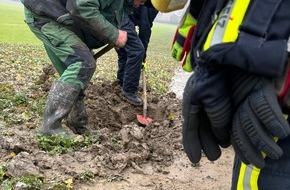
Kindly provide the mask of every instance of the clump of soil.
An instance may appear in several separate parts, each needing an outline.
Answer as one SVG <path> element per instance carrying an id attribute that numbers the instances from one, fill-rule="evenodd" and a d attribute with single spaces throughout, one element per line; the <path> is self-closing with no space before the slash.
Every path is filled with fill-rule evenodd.
<path id="1" fill-rule="evenodd" d="M 165 95 L 153 95 L 148 90 L 148 110 L 147 115 L 154 120 L 148 126 L 144 126 L 139 123 L 136 118 L 137 114 L 142 114 L 142 107 L 136 107 L 131 105 L 120 96 L 121 89 L 116 82 L 104 81 L 100 83 L 91 83 L 86 91 L 86 108 L 89 118 L 89 128 L 95 131 L 91 134 L 91 138 L 98 139 L 98 143 L 87 146 L 71 152 L 52 155 L 40 149 L 39 144 L 35 137 L 35 131 L 40 125 L 31 127 L 29 123 L 23 125 L 10 128 L 0 129 L 1 134 L 7 134 L 0 136 L 1 145 L 0 156 L 1 164 L 7 163 L 7 174 L 13 177 L 32 174 L 43 177 L 48 189 L 53 184 L 65 181 L 72 178 L 75 189 L 80 189 L 81 186 L 89 181 L 83 179 L 86 174 L 91 174 L 90 179 L 105 178 L 107 179 L 113 176 L 121 176 L 124 171 L 128 169 L 140 174 L 147 174 L 143 169 L 143 165 L 151 165 L 156 173 L 166 173 L 165 167 L 170 166 L 173 162 L 173 154 L 177 151 L 182 151 L 181 138 L 181 103 L 174 93 L 170 93 Z M 44 73 L 40 76 L 38 90 L 42 90 L 43 95 L 47 95 L 51 83 L 48 76 L 56 74 L 49 68 L 45 68 Z M 140 89 L 140 95 L 142 98 L 142 89 Z"/>

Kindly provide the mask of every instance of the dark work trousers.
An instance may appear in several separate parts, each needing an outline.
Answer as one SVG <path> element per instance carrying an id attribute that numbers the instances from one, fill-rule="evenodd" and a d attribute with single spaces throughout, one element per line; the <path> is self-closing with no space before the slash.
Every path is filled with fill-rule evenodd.
<path id="1" fill-rule="evenodd" d="M 130 14 L 129 18 L 135 25 L 139 27 L 139 37 L 143 44 L 145 49 L 144 60 L 145 62 L 147 55 L 146 55 L 152 31 L 153 22 L 156 17 L 158 13 L 159 12 L 155 9 L 142 5 L 133 9 L 133 14 Z"/>
<path id="2" fill-rule="evenodd" d="M 136 93 L 138 92 L 140 76 L 141 72 L 142 63 L 144 55 L 144 47 L 136 32 L 134 23 L 130 20 L 128 16 L 124 16 L 121 27 L 121 30 L 123 30 L 127 32 L 127 37 L 128 39 L 124 48 L 121 48 L 117 51 L 118 55 L 118 66 L 117 79 L 119 80 L 119 84 L 121 85 L 124 92 L 129 93 Z"/>

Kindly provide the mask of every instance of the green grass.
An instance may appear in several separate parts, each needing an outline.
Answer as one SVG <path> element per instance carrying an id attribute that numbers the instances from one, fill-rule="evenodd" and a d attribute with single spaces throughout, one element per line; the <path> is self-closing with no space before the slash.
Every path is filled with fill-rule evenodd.
<path id="1" fill-rule="evenodd" d="M 31 43 L 40 44 L 41 42 L 36 38 L 32 32 L 30 32 L 29 27 L 25 24 L 24 20 L 24 16 L 23 5 L 20 3 L 8 3 L 8 1 L 0 1 L 0 42 L 17 43 Z"/>
<path id="2" fill-rule="evenodd" d="M 165 24 L 161 23 L 157 23 L 155 22 L 153 26 L 152 33 L 149 45 L 152 49 L 156 49 L 153 47 L 158 47 L 158 53 L 163 54 L 170 54 L 170 50 L 172 42 L 173 37 L 176 29 L 176 26 L 174 25 Z"/>
<path id="3" fill-rule="evenodd" d="M 9 62 L 14 63 L 23 63 L 27 61 L 31 61 L 36 64 L 30 66 L 38 68 L 40 63 L 41 62 L 50 62 L 45 52 L 40 40 L 36 38 L 29 28 L 24 22 L 24 12 L 22 3 L 17 3 L 6 0 L 0 0 L 0 50 L 3 48 L 0 52 L 0 64 Z M 147 63 L 148 67 L 147 76 L 147 82 L 154 92 L 163 93 L 167 91 L 176 66 L 181 66 L 171 56 L 171 45 L 176 26 L 168 24 L 158 23 L 155 22 L 153 26 L 152 33 L 147 53 Z M 116 80 L 117 64 L 117 56 L 116 51 L 112 50 L 101 57 L 97 62 L 98 66 L 92 80 L 95 81 L 106 79 L 111 81 Z"/>

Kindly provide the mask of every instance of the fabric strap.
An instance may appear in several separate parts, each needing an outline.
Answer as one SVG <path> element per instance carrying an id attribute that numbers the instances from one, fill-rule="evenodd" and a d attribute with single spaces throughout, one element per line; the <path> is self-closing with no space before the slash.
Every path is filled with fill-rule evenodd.
<path id="1" fill-rule="evenodd" d="M 244 20 L 241 26 L 240 27 L 240 31 L 247 33 L 251 35 L 256 36 L 260 38 L 266 38 L 267 36 L 267 31 L 271 22 L 272 19 L 279 6 L 282 2 L 284 0 L 254 0 L 256 1 L 252 1 L 252 2 Z"/>

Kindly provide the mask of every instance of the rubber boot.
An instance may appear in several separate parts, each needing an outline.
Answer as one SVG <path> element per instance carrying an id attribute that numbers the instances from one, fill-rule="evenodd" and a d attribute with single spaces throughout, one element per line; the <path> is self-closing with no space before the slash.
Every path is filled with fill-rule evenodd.
<path id="1" fill-rule="evenodd" d="M 87 133 L 91 133 L 90 132 L 87 127 L 88 125 L 88 116 L 86 112 L 85 106 L 84 99 L 85 96 L 83 91 L 82 90 L 79 94 L 77 99 L 74 104 L 72 109 L 67 118 L 67 126 L 76 134 L 82 135 L 83 134 L 87 132 Z"/>
<path id="2" fill-rule="evenodd" d="M 44 111 L 42 126 L 39 131 L 40 134 L 47 135 L 49 136 L 58 134 L 63 133 L 67 133 L 63 128 L 61 124 L 62 120 L 66 117 L 68 116 L 80 91 L 80 90 L 73 85 L 71 84 L 60 81 L 56 81 L 52 86 L 48 96 L 48 98 Z"/>

